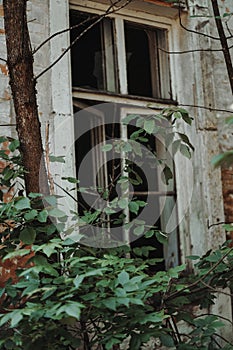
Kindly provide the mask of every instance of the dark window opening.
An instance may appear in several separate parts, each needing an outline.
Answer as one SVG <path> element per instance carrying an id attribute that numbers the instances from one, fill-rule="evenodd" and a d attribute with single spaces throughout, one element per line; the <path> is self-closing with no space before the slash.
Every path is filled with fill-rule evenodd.
<path id="1" fill-rule="evenodd" d="M 151 75 L 150 59 L 149 44 L 147 32 L 143 29 L 140 29 L 127 23 L 125 25 L 126 55 L 127 67 L 128 94 L 133 95 L 144 96 L 149 97 L 153 97 Z"/>
<path id="2" fill-rule="evenodd" d="M 71 43 L 75 41 L 78 36 L 85 30 L 87 30 L 77 41 L 71 48 L 72 72 L 72 84 L 73 86 L 82 88 L 114 92 L 116 90 L 115 83 L 115 74 L 114 53 L 112 21 L 109 19 L 103 19 L 102 21 L 95 24 L 89 29 L 87 28 L 97 20 L 86 14 L 80 13 L 76 11 L 71 11 L 70 21 L 71 26 L 81 24 L 78 28 L 71 30 Z M 87 22 L 81 25 L 85 20 Z"/>

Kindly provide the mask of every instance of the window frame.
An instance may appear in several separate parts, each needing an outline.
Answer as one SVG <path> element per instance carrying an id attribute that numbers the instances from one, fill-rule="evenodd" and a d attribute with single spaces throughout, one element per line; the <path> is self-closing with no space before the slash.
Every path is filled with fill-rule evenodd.
<path id="1" fill-rule="evenodd" d="M 115 82 L 118 84 L 119 93 L 104 91 L 97 91 L 89 89 L 76 87 L 72 87 L 72 91 L 73 101 L 79 100 L 91 100 L 97 103 L 108 102 L 115 102 L 129 107 L 129 109 L 146 108 L 150 105 L 150 107 L 159 111 L 160 111 L 167 107 L 177 105 L 177 102 L 171 98 L 160 98 L 139 96 L 127 95 L 127 88 L 126 51 L 124 48 L 125 44 L 124 21 L 140 26 L 145 26 L 152 29 L 162 30 L 166 31 L 167 41 L 168 46 L 164 49 L 170 50 L 173 46 L 173 35 L 171 29 L 175 22 L 170 18 L 148 13 L 145 19 L 145 13 L 141 11 L 134 11 L 131 9 L 122 9 L 122 10 L 107 17 L 114 19 L 114 32 L 116 44 L 115 52 L 116 56 L 118 73 L 117 80 L 119 75 L 119 81 Z M 182 258 L 178 229 L 175 229 L 169 239 L 169 243 L 164 249 L 164 256 L 166 269 L 181 262 Z M 107 6 L 101 3 L 94 2 L 87 0 L 83 0 L 81 4 L 77 4 L 77 0 L 70 0 L 70 10 L 76 10 L 80 12 L 89 13 L 95 15 L 103 15 L 107 8 Z M 172 68 L 172 59 L 169 61 L 170 85 L 173 96 L 175 96 L 174 82 L 173 81 L 174 71 Z M 175 248 L 177 255 L 174 259 L 172 253 Z M 168 196 L 174 196 L 174 193 L 168 193 Z M 173 215 L 171 220 L 176 220 Z M 173 221 L 172 226 L 174 226 L 174 221 Z M 127 237 L 127 232 L 124 233 Z"/>
<path id="2" fill-rule="evenodd" d="M 116 85 L 119 92 L 101 91 L 97 92 L 104 95 L 121 96 L 123 95 L 135 100 L 140 99 L 151 101 L 163 102 L 170 104 L 176 104 L 176 102 L 173 98 L 174 94 L 172 80 L 172 72 L 170 59 L 168 57 L 166 64 L 164 59 L 162 59 L 163 53 L 161 50 L 158 54 L 161 66 L 159 69 L 159 76 L 167 78 L 165 84 L 159 84 L 160 94 L 162 96 L 166 96 L 165 92 L 166 88 L 170 88 L 170 92 L 166 91 L 171 96 L 161 97 L 147 97 L 128 94 L 127 72 L 124 23 L 127 22 L 136 26 L 146 27 L 150 30 L 155 30 L 158 36 L 159 32 L 163 30 L 167 32 L 163 34 L 167 37 L 165 50 L 169 50 L 171 38 L 171 27 L 172 23 L 171 19 L 149 15 L 145 19 L 145 15 L 143 12 L 128 10 L 124 8 L 118 12 L 111 14 L 105 17 L 114 20 L 113 26 L 114 34 L 114 38 L 116 46 L 114 49 L 115 53 L 116 66 L 117 74 L 115 74 Z M 74 1 L 70 1 L 70 10 L 72 10 L 95 15 L 102 15 L 106 12 L 107 6 L 99 3 L 88 1 L 83 1 L 83 5 L 78 4 Z M 79 96 L 83 95 L 84 99 L 86 92 L 94 93 L 95 97 L 95 90 L 77 87 L 73 87 L 73 91 L 79 91 Z M 158 38 L 160 46 L 163 41 Z M 154 59 L 150 54 L 150 60 Z M 169 73 L 165 73 L 168 67 Z M 151 79 L 152 85 L 154 85 L 153 79 Z"/>

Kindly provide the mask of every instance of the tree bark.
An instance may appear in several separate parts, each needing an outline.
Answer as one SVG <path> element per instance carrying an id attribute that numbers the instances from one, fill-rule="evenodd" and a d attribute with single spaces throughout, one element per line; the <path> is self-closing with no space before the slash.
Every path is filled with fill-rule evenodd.
<path id="1" fill-rule="evenodd" d="M 42 142 L 38 112 L 36 95 L 35 82 L 33 71 L 33 58 L 27 22 L 26 8 L 27 0 L 3 0 L 4 17 L 7 51 L 7 61 L 10 79 L 10 84 L 12 92 L 16 117 L 17 130 L 22 154 L 23 164 L 26 171 L 25 176 L 25 183 L 26 193 L 34 192 L 39 193 L 48 194 L 49 192 Z"/>
<path id="2" fill-rule="evenodd" d="M 220 39 L 223 51 L 225 61 L 227 69 L 228 75 L 232 93 L 233 95 L 233 67 L 230 53 L 228 45 L 221 18 L 218 4 L 218 0 L 211 0 L 214 14 L 215 18 L 216 25 Z"/>

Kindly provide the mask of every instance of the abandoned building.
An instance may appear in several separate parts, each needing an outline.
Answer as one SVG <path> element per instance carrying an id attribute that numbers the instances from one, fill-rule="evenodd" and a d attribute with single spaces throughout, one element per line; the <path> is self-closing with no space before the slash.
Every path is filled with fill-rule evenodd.
<path id="1" fill-rule="evenodd" d="M 32 47 L 35 51 L 34 73 L 37 78 L 38 101 L 42 135 L 45 143 L 46 131 L 49 124 L 49 145 L 51 153 L 57 156 L 64 156 L 65 164 L 57 163 L 50 164 L 54 182 L 69 189 L 60 177 L 76 177 L 77 169 L 87 153 L 98 144 L 106 142 L 113 137 L 127 139 L 127 128 L 121 128 L 121 120 L 128 115 L 136 114 L 144 116 L 178 106 L 187 110 L 193 119 L 192 126 L 180 122 L 178 126 L 179 132 L 187 134 L 195 150 L 189 160 L 178 152 L 174 157 L 173 167 L 174 179 L 167 190 L 163 213 L 158 219 L 162 230 L 170 232 L 168 247 L 159 251 L 165 260 L 163 268 L 183 263 L 188 255 L 200 255 L 208 250 L 219 247 L 226 239 L 226 232 L 219 223 L 233 222 L 233 171 L 231 167 L 221 169 L 213 167 L 211 161 L 214 155 L 232 149 L 232 129 L 224 121 L 233 111 L 232 95 L 223 55 L 219 41 L 212 38 L 218 36 L 210 0 L 194 0 L 180 1 L 179 6 L 171 1 L 145 0 L 120 1 L 114 6 L 113 1 L 103 0 L 28 0 L 28 18 Z M 0 61 L 0 105 L 1 135 L 16 137 L 15 121 L 7 68 L 5 62 Z M 98 162 L 105 162 L 97 148 L 89 160 L 89 171 L 86 175 L 91 182 L 93 171 L 98 185 L 109 181 L 109 165 L 104 165 L 98 173 Z M 144 200 L 145 195 L 155 203 L 163 197 L 163 192 L 156 184 L 150 188 L 140 186 L 137 193 L 139 199 Z M 215 306 L 216 310 L 231 318 L 231 301 L 229 297 L 221 295 L 218 302 Z M 6 58 L 6 52 L 2 1 L 0 0 L 0 57 Z M 222 13 L 232 13 L 232 0 L 218 1 Z M 113 119 L 108 120 L 108 104 L 117 111 L 116 127 L 113 126 Z M 39 48 L 40 44 L 52 35 L 69 27 L 76 27 L 55 36 Z M 87 132 L 79 137 L 78 132 L 84 123 Z M 72 209 L 73 202 L 68 196 L 66 206 Z M 228 32 L 233 33 L 233 23 L 229 21 Z M 151 148 L 157 151 L 156 141 L 151 141 Z M 231 33 L 228 45 L 233 45 L 233 38 Z M 55 187 L 56 193 L 62 193 L 60 187 Z M 85 116 L 85 110 L 94 110 Z M 224 331 L 231 333 L 230 325 Z M 61 56 L 57 63 L 52 65 Z"/>

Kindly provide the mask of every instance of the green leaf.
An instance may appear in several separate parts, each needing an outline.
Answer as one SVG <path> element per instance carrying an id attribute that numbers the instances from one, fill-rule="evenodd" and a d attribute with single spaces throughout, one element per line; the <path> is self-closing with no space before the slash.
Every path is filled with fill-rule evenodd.
<path id="1" fill-rule="evenodd" d="M 36 236 L 36 231 L 31 227 L 27 227 L 23 229 L 20 233 L 19 239 L 24 243 L 29 245 L 34 243 Z"/>
<path id="2" fill-rule="evenodd" d="M 128 199 L 124 198 L 120 199 L 118 202 L 118 206 L 122 209 L 124 209 L 128 207 Z"/>
<path id="3" fill-rule="evenodd" d="M 116 211 L 111 208 L 107 207 L 106 208 L 105 207 L 103 211 L 108 215 L 114 214 Z"/>
<path id="4" fill-rule="evenodd" d="M 15 257 L 24 256 L 30 254 L 30 249 L 20 249 L 16 250 L 13 250 L 15 251 L 8 253 L 5 257 L 4 255 L 3 261 L 8 260 L 6 259 L 11 259 Z"/>
<path id="5" fill-rule="evenodd" d="M 180 148 L 181 140 L 175 140 L 172 144 L 172 154 L 175 155 L 179 149 Z"/>
<path id="6" fill-rule="evenodd" d="M 132 335 L 131 333 L 131 337 L 129 346 L 129 350 L 139 350 L 141 347 L 141 342 L 140 335 L 138 334 L 133 333 Z"/>
<path id="7" fill-rule="evenodd" d="M 223 225 L 223 227 L 226 231 L 231 232 L 229 231 L 233 231 L 233 224 L 227 224 Z"/>
<path id="8" fill-rule="evenodd" d="M 77 178 L 71 177 L 62 177 L 62 180 L 66 180 L 71 183 L 76 183 L 74 184 L 79 183 L 79 180 L 75 179 Z"/>
<path id="9" fill-rule="evenodd" d="M 134 230 L 135 231 L 133 231 L 136 236 L 139 236 L 143 234 L 145 227 L 144 225 L 139 225 L 141 226 L 137 226 Z"/>
<path id="10" fill-rule="evenodd" d="M 74 280 L 73 282 L 76 288 L 80 288 L 79 287 L 83 281 L 85 276 L 83 275 L 77 275 Z"/>
<path id="11" fill-rule="evenodd" d="M 122 119 L 123 124 L 127 124 L 131 121 L 138 117 L 138 115 L 132 114 L 128 114 L 127 116 Z"/>
<path id="12" fill-rule="evenodd" d="M 28 197 L 33 199 L 37 198 L 42 197 L 42 194 L 38 193 L 29 193 Z"/>
<path id="13" fill-rule="evenodd" d="M 213 167 L 217 167 L 224 164 L 229 165 L 231 165 L 233 162 L 233 149 L 232 151 L 228 151 L 215 156 L 212 158 L 211 163 L 215 166 Z"/>
<path id="14" fill-rule="evenodd" d="M 12 311 L 11 318 L 11 328 L 12 328 L 16 327 L 23 318 L 22 310 L 17 310 L 13 312 Z"/>
<path id="15" fill-rule="evenodd" d="M 166 182 L 166 185 L 169 185 L 169 179 L 170 181 L 173 177 L 173 174 L 170 168 L 166 165 L 165 166 L 162 172 L 162 179 L 165 184 Z"/>
<path id="16" fill-rule="evenodd" d="M 155 125 L 155 120 L 153 119 L 146 119 L 144 123 L 144 130 L 149 134 L 151 134 L 153 132 Z"/>
<path id="17" fill-rule="evenodd" d="M 122 270 L 118 276 L 118 280 L 119 284 L 121 284 L 123 286 L 127 283 L 129 282 L 129 275 L 124 269 L 123 272 Z"/>
<path id="18" fill-rule="evenodd" d="M 45 209 L 41 211 L 40 212 L 38 215 L 37 220 L 42 223 L 45 223 L 46 222 L 48 217 L 48 213 L 46 209 Z"/>
<path id="19" fill-rule="evenodd" d="M 160 231 L 156 231 L 155 235 L 156 235 L 157 240 L 162 244 L 166 244 L 168 243 L 168 239 L 167 235 Z"/>
<path id="20" fill-rule="evenodd" d="M 49 158 L 50 162 L 54 162 L 65 163 L 64 157 L 66 156 L 59 156 L 49 155 Z"/>
<path id="21" fill-rule="evenodd" d="M 146 238 L 150 238 L 154 236 L 155 235 L 155 231 L 154 230 L 150 230 L 146 232 L 145 235 Z"/>
<path id="22" fill-rule="evenodd" d="M 116 311 L 116 298 L 111 297 L 109 298 L 108 298 L 104 300 L 103 301 L 104 306 L 105 306 L 110 309 L 114 311 Z"/>
<path id="23" fill-rule="evenodd" d="M 26 209 L 31 208 L 30 200 L 29 199 L 25 197 L 21 197 L 15 204 L 15 208 L 18 210 Z"/>
<path id="24" fill-rule="evenodd" d="M 232 115 L 226 118 L 226 123 L 230 125 L 233 124 L 233 116 Z"/>
<path id="25" fill-rule="evenodd" d="M 140 207 L 139 204 L 134 201 L 131 201 L 128 206 L 130 211 L 131 212 L 135 214 L 138 214 L 138 211 Z"/>
<path id="26" fill-rule="evenodd" d="M 111 150 L 112 150 L 113 146 L 112 144 L 106 144 L 102 146 L 101 149 L 103 151 L 107 152 Z"/>
<path id="27" fill-rule="evenodd" d="M 24 217 L 26 221 L 29 221 L 35 219 L 35 218 L 37 215 L 37 210 L 34 210 L 34 209 L 30 211 L 26 213 L 25 213 Z"/>
<path id="28" fill-rule="evenodd" d="M 65 217 L 66 215 L 63 211 L 57 208 L 53 208 L 53 209 L 48 210 L 48 215 L 54 217 L 58 218 Z"/>
<path id="29" fill-rule="evenodd" d="M 189 159 L 191 158 L 191 154 L 190 150 L 188 146 L 184 144 L 181 144 L 180 147 L 180 151 L 182 155 Z"/>
<path id="30" fill-rule="evenodd" d="M 65 309 L 64 310 L 68 315 L 73 317 L 77 319 L 78 320 L 80 319 L 81 307 L 82 309 L 83 305 L 77 302 L 69 302 L 68 305 L 65 305 Z"/>
<path id="31" fill-rule="evenodd" d="M 112 350 L 114 345 L 121 343 L 122 343 L 122 340 L 112 336 L 111 337 L 108 341 L 105 341 L 107 342 L 103 345 L 105 345 L 105 349 L 108 350 Z"/>
<path id="32" fill-rule="evenodd" d="M 12 141 L 9 145 L 9 149 L 12 153 L 13 152 L 18 148 L 20 144 L 19 140 L 16 140 L 16 139 Z"/>
<path id="33" fill-rule="evenodd" d="M 160 338 L 161 341 L 163 343 L 161 344 L 167 347 L 171 347 L 175 346 L 173 338 L 168 334 L 164 335 L 161 335 Z"/>
<path id="34" fill-rule="evenodd" d="M 189 255 L 191 256 L 186 256 L 186 258 L 192 260 L 196 260 L 200 259 L 200 256 L 196 255 Z"/>
<path id="35" fill-rule="evenodd" d="M 0 136 L 0 143 L 3 143 L 8 141 L 8 138 L 4 136 Z"/>
<path id="36" fill-rule="evenodd" d="M 194 151 L 194 148 L 192 144 L 191 144 L 187 135 L 182 133 L 178 132 L 178 134 L 183 142 L 186 144 Z"/>

